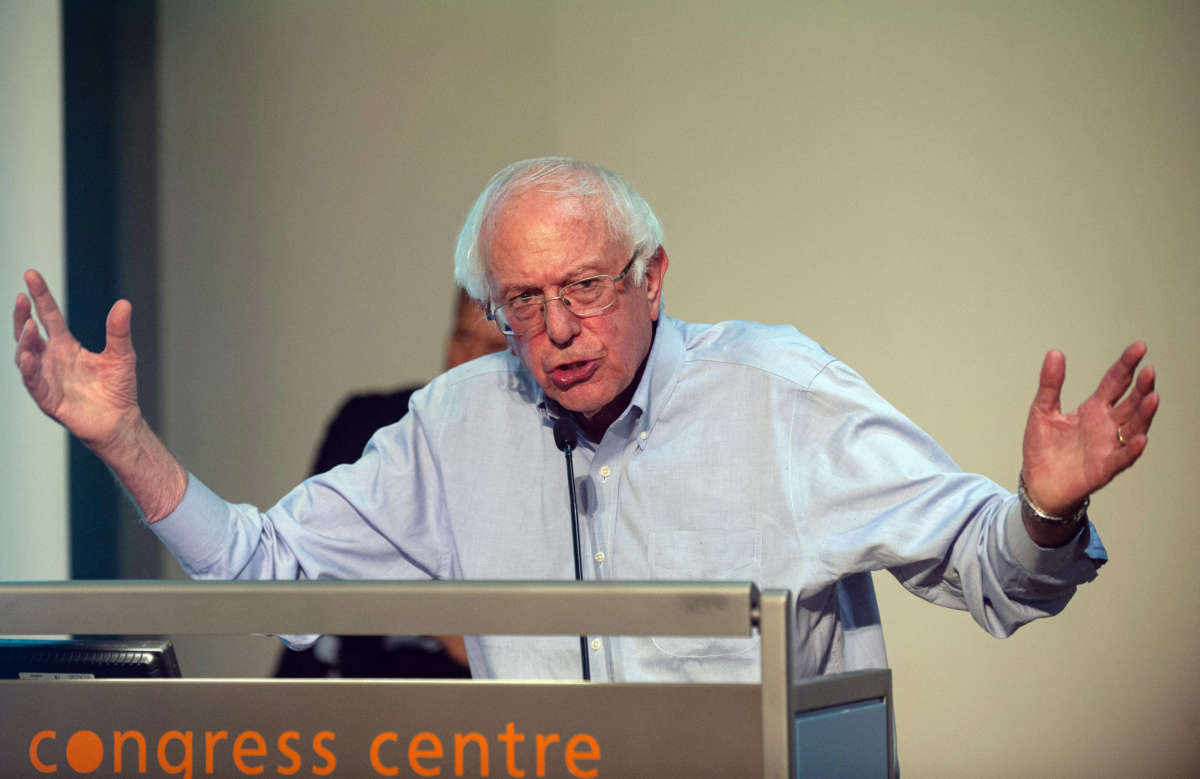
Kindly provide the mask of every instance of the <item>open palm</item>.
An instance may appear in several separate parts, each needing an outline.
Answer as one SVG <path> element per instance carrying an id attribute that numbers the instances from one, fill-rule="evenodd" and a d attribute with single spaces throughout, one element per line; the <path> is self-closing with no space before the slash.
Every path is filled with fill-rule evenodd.
<path id="1" fill-rule="evenodd" d="M 14 313 L 14 337 L 17 341 L 16 362 L 27 390 L 42 411 L 63 425 L 90 447 L 104 449 L 118 436 L 124 422 L 140 413 L 137 404 L 136 358 L 130 338 L 131 304 L 122 300 L 114 304 L 106 319 L 106 348 L 98 354 L 84 349 L 69 331 L 58 306 L 41 275 L 31 269 L 24 276 L 30 295 L 18 294 Z M 47 335 L 43 338 L 32 315 L 30 301 Z"/>
<path id="2" fill-rule="evenodd" d="M 1037 506 L 1047 513 L 1062 516 L 1135 462 L 1147 446 L 1147 432 L 1159 405 L 1159 396 L 1154 390 L 1155 370 L 1148 365 L 1135 376 L 1138 365 L 1146 353 L 1146 346 L 1139 342 L 1129 346 L 1103 376 L 1095 392 L 1073 412 L 1063 415 L 1060 406 L 1060 397 L 1065 375 L 1065 358 L 1061 352 L 1051 351 L 1045 357 L 1040 374 L 1039 387 L 1029 413 L 1023 446 L 1023 475 L 1028 493 Z"/>

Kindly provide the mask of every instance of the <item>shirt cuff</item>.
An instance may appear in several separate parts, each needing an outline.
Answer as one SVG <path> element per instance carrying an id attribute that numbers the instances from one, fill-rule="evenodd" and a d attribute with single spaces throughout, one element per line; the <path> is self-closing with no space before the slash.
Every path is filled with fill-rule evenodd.
<path id="1" fill-rule="evenodd" d="M 163 519 L 148 525 L 150 529 L 178 560 L 189 575 L 194 577 L 202 576 L 205 562 L 225 552 L 231 544 L 232 532 L 232 519 L 228 504 L 189 471 L 187 488 L 183 498 L 177 507 Z"/>
<path id="2" fill-rule="evenodd" d="M 1018 500 L 1014 495 L 1007 515 L 1005 532 L 1007 545 L 1011 553 L 1026 570 L 1035 574 L 1055 574 L 1061 572 L 1073 563 L 1089 558 L 1097 567 L 1107 560 L 1107 554 L 1089 520 L 1081 521 L 1079 530 L 1069 542 L 1059 547 L 1049 548 L 1040 546 L 1033 541 L 1025 528 Z"/>

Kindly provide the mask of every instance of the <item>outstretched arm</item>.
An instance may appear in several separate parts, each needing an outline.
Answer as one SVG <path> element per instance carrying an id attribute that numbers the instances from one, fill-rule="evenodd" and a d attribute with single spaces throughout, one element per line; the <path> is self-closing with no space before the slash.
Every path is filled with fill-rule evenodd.
<path id="1" fill-rule="evenodd" d="M 70 332 L 45 281 L 37 271 L 30 270 L 24 275 L 29 294 L 18 294 L 13 315 L 13 333 L 17 343 L 15 361 L 30 396 L 44 413 L 59 422 L 98 455 L 111 468 L 150 523 L 163 518 L 179 504 L 187 488 L 187 473 L 144 421 L 137 401 L 136 360 L 130 336 L 131 303 L 121 300 L 114 304 L 106 319 L 106 346 L 98 355 L 83 348 Z M 45 331 L 44 339 L 33 317 L 33 310 Z"/>
<path id="2" fill-rule="evenodd" d="M 1024 436 L 1022 475 L 1029 500 L 1043 512 L 1055 516 L 1068 516 L 1093 492 L 1101 488 L 1138 459 L 1147 445 L 1147 433 L 1159 404 L 1159 394 L 1154 391 L 1155 371 L 1150 365 L 1136 372 L 1148 348 L 1140 341 L 1129 346 L 1103 376 L 1096 391 L 1073 412 L 1064 415 L 1059 404 L 1065 375 L 1065 357 L 1059 350 L 1050 351 L 1044 358 L 1037 392 L 1031 407 Z M 1067 542 L 1077 528 L 1049 525 L 1027 515 L 1024 522 L 1033 540 L 1043 546 L 1055 546 Z"/>

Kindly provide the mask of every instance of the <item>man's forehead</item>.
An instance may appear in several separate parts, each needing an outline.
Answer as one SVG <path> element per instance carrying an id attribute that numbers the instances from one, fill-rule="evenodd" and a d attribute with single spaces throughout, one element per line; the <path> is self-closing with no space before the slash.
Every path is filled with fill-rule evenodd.
<path id="1" fill-rule="evenodd" d="M 590 275 L 610 274 L 615 273 L 613 266 L 619 256 L 607 249 L 582 255 L 564 255 L 549 253 L 532 254 L 511 258 L 504 262 L 493 261 L 488 267 L 488 278 L 493 289 L 502 290 L 506 288 L 572 281 Z"/>
<path id="2" fill-rule="evenodd" d="M 621 242 L 613 237 L 602 209 L 590 198 L 565 198 L 537 192 L 527 192 L 513 197 L 498 213 L 491 235 L 487 273 L 491 288 L 501 293 L 508 287 L 540 284 L 548 280 L 555 281 L 569 280 L 573 276 L 611 272 L 612 257 L 623 252 Z"/>

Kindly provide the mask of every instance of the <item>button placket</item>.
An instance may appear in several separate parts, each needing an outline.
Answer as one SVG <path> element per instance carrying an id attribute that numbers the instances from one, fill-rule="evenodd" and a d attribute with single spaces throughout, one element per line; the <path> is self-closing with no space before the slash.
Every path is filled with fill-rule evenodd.
<path id="1" fill-rule="evenodd" d="M 601 464 L 592 470 L 598 499 L 595 508 L 595 520 L 591 525 L 591 544 L 594 576 L 601 580 L 608 578 L 605 563 L 608 557 L 603 539 L 610 534 L 610 530 L 615 521 L 616 506 L 616 491 L 619 475 L 609 463 L 614 462 L 614 452 L 611 440 L 599 447 L 593 462 Z"/>

